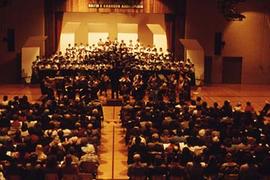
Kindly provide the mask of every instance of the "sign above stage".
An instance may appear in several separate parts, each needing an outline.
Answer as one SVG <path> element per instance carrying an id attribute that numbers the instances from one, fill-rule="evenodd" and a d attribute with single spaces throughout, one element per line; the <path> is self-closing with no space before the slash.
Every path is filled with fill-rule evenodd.
<path id="1" fill-rule="evenodd" d="M 143 0 L 91 0 L 88 5 L 88 8 L 107 8 L 124 9 L 143 9 Z"/>

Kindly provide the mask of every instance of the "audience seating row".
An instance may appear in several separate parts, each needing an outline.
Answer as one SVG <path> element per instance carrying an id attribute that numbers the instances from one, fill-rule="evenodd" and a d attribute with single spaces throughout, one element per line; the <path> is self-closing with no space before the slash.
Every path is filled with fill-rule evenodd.
<path id="1" fill-rule="evenodd" d="M 90 179 L 96 176 L 99 163 L 99 159 L 97 154 L 100 143 L 100 136 L 101 122 L 103 119 L 103 113 L 101 105 L 98 101 L 92 101 L 88 99 L 73 99 L 65 96 L 57 99 L 53 96 L 44 97 L 41 103 L 30 103 L 26 96 L 20 97 L 16 96 L 12 99 L 8 99 L 5 95 L 3 100 L 0 104 L 1 108 L 0 119 L 0 149 L 1 173 L 8 179 L 54 179 L 53 177 L 60 179 L 86 179 Z"/>

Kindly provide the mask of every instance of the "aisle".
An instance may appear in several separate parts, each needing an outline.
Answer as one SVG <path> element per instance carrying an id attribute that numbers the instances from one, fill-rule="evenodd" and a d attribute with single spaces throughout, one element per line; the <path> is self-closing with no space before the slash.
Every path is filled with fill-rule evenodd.
<path id="1" fill-rule="evenodd" d="M 100 159 L 100 164 L 97 179 L 128 179 L 127 174 L 127 150 L 124 141 L 124 137 L 123 130 L 121 127 L 119 116 L 120 108 L 122 108 L 118 106 L 112 107 L 114 106 L 103 106 L 104 118 L 103 126 L 101 130 L 102 133 L 101 138 L 101 144 L 99 149 Z"/>

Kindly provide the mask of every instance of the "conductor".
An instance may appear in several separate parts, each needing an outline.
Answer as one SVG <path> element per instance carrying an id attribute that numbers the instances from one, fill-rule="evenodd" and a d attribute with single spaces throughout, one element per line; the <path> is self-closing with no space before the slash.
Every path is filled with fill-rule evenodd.
<path id="1" fill-rule="evenodd" d="M 120 98 L 119 97 L 119 80 L 121 76 L 122 71 L 118 63 L 116 61 L 113 65 L 113 67 L 109 72 L 109 76 L 111 80 L 111 87 L 112 91 L 111 98 L 114 99 L 116 94 L 116 99 Z"/>

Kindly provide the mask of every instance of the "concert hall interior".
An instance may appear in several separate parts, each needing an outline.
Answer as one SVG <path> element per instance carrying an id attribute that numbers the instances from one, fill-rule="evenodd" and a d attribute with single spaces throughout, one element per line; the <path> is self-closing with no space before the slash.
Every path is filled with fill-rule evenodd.
<path id="1" fill-rule="evenodd" d="M 266 180 L 270 179 L 270 23 L 270 0 L 26 0 L 0 0 L 0 180 L 35 180 L 39 179 L 50 180 L 123 179 L 151 179 L 155 180 L 196 179 L 210 180 L 215 179 L 259 179 Z"/>

